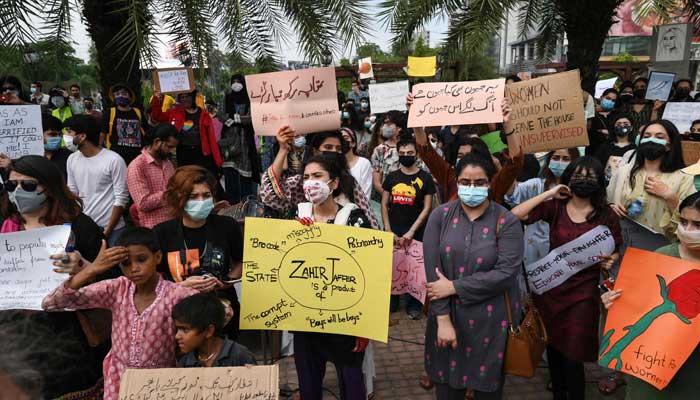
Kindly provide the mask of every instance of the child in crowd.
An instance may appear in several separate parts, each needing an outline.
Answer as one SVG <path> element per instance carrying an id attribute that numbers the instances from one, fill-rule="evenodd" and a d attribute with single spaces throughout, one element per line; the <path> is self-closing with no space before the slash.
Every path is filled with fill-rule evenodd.
<path id="1" fill-rule="evenodd" d="M 156 271 L 162 257 L 157 238 L 151 230 L 146 228 L 130 228 L 119 237 L 115 247 L 107 249 L 105 240 L 95 261 L 91 263 L 84 260 L 74 270 L 68 271 L 72 276 L 43 299 L 42 307 L 48 311 L 54 311 L 102 308 L 112 310 L 112 348 L 103 362 L 105 400 L 117 400 L 119 392 L 120 376 L 128 368 L 167 368 L 176 366 L 175 347 L 175 327 L 171 317 L 172 308 L 183 298 L 197 293 L 197 291 L 163 279 Z M 119 264 L 124 276 L 89 284 L 97 276 L 111 269 L 115 264 Z"/>
<path id="2" fill-rule="evenodd" d="M 218 298 L 207 293 L 200 293 L 184 299 L 174 306 L 172 313 L 172 317 L 175 323 L 176 332 L 175 336 L 179 349 L 185 355 L 178 361 L 177 366 L 186 368 L 197 367 L 229 367 L 242 366 L 248 364 L 256 364 L 255 358 L 247 348 L 221 335 L 225 322 L 225 308 Z"/>

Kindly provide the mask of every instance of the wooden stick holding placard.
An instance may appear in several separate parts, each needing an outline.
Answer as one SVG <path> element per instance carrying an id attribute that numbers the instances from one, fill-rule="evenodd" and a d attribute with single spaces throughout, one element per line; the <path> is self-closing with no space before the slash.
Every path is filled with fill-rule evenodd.
<path id="1" fill-rule="evenodd" d="M 177 68 L 167 68 L 154 70 L 153 74 L 154 90 L 164 94 L 171 94 L 190 93 L 196 88 L 193 70 L 190 68 L 181 67 Z"/>

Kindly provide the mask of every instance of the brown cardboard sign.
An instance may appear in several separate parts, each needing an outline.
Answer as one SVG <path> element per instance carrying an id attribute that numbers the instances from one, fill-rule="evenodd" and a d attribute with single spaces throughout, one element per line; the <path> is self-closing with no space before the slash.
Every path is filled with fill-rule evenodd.
<path id="1" fill-rule="evenodd" d="M 278 365 L 260 366 L 193 368 L 141 369 L 128 369 L 123 373 L 120 384 L 119 400 L 195 400 L 208 399 L 231 400 L 247 399 L 268 400 L 279 400 L 279 375 Z"/>
<path id="2" fill-rule="evenodd" d="M 681 141 L 682 148 L 682 152 L 683 158 L 685 165 L 691 165 L 697 163 L 700 159 L 700 142 L 690 141 Z"/>
<path id="3" fill-rule="evenodd" d="M 509 101 L 511 109 L 511 125 L 514 129 L 512 134 L 508 135 L 508 144 L 510 151 L 514 154 L 518 152 L 518 147 L 522 146 L 524 153 L 533 153 L 571 147 L 585 146 L 589 144 L 584 111 L 584 106 L 580 86 L 580 77 L 578 69 L 506 85 L 505 96 Z"/>
<path id="4" fill-rule="evenodd" d="M 158 69 L 153 72 L 154 89 L 165 94 L 170 94 L 189 93 L 196 89 L 193 70 L 190 68 L 180 67 L 178 68 L 170 68 Z"/>

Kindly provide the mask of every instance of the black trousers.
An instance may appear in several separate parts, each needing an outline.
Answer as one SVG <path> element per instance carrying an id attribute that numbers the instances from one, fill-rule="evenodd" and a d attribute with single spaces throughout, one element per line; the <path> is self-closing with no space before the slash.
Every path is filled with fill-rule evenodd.
<path id="1" fill-rule="evenodd" d="M 585 394 L 585 375 L 583 362 L 568 359 L 565 355 L 548 345 L 547 350 L 547 358 L 551 381 L 555 400 L 561 399 L 576 400 L 584 400 Z"/>

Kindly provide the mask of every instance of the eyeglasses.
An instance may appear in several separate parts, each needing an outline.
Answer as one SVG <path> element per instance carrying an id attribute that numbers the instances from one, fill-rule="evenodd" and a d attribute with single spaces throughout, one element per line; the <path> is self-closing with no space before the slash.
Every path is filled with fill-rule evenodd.
<path id="1" fill-rule="evenodd" d="M 19 185 L 23 190 L 29 192 L 33 192 L 37 190 L 39 183 L 35 180 L 8 180 L 4 182 L 4 189 L 8 192 L 14 192 Z"/>
<path id="2" fill-rule="evenodd" d="M 466 186 L 484 187 L 489 185 L 489 181 L 486 179 L 478 179 L 474 180 L 460 179 L 458 182 L 459 185 Z"/>
<path id="3" fill-rule="evenodd" d="M 593 175 L 587 175 L 577 174 L 573 174 L 570 179 L 571 180 L 583 180 L 597 183 L 598 179 Z"/>
<path id="4" fill-rule="evenodd" d="M 0 89 L 0 92 L 4 93 L 9 92 L 16 92 L 17 90 L 18 89 L 12 86 L 5 86 Z"/>

